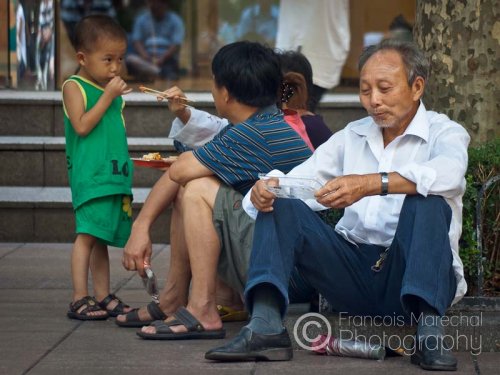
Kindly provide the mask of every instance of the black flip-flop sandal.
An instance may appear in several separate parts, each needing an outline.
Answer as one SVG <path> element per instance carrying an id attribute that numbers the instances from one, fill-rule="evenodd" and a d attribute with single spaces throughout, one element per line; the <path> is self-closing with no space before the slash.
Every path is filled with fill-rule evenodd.
<path id="1" fill-rule="evenodd" d="M 106 310 L 101 309 L 98 302 L 92 296 L 86 296 L 81 299 L 76 301 L 69 304 L 69 310 L 67 313 L 68 318 L 86 321 L 89 320 L 105 320 L 109 317 L 108 313 L 101 315 L 89 315 L 90 312 L 102 311 L 106 312 Z M 80 312 L 79 310 L 83 307 L 81 306 L 85 306 Z"/>
<path id="2" fill-rule="evenodd" d="M 161 310 L 158 304 L 154 302 L 150 302 L 147 306 L 147 310 L 150 315 L 153 319 L 149 320 L 141 320 L 139 316 L 139 307 L 125 314 L 127 319 L 123 322 L 115 319 L 115 323 L 120 327 L 139 328 L 143 326 L 147 326 L 156 320 L 163 320 L 167 319 L 167 315 Z"/>
<path id="3" fill-rule="evenodd" d="M 122 314 L 127 314 L 124 310 L 130 306 L 126 304 L 118 297 L 114 294 L 109 294 L 109 295 L 99 302 L 99 305 L 102 309 L 107 311 L 110 317 L 115 317 Z M 116 306 L 112 309 L 108 309 L 107 307 L 113 300 L 117 302 Z"/>
<path id="4" fill-rule="evenodd" d="M 226 333 L 224 329 L 207 331 L 203 326 L 186 308 L 180 307 L 173 315 L 176 319 L 170 322 L 158 321 L 153 322 L 152 324 L 156 329 L 156 333 L 152 334 L 140 331 L 136 332 L 138 336 L 144 339 L 153 340 L 177 340 L 200 339 L 220 339 L 224 338 Z M 182 325 L 187 328 L 187 332 L 173 332 L 170 327 L 178 325 Z"/>

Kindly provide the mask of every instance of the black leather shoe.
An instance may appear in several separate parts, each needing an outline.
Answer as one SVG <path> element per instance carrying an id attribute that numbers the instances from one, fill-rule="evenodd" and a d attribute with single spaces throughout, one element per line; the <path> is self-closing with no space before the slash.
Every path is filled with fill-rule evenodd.
<path id="1" fill-rule="evenodd" d="M 247 327 L 243 327 L 237 336 L 226 345 L 212 349 L 205 353 L 205 359 L 221 361 L 257 361 L 262 360 L 267 361 L 287 361 L 293 358 L 293 354 L 291 340 L 285 328 L 282 333 L 269 335 L 255 333 Z"/>
<path id="2" fill-rule="evenodd" d="M 418 341 L 415 354 L 412 355 L 411 359 L 411 363 L 418 365 L 423 369 L 427 370 L 442 371 L 457 371 L 457 361 L 450 349 L 446 347 L 441 337 L 437 336 L 426 336 L 425 338 Z"/>

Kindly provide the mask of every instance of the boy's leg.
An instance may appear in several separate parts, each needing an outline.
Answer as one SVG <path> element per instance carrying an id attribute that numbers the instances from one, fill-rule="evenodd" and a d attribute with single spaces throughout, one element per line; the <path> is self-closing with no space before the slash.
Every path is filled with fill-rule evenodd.
<path id="1" fill-rule="evenodd" d="M 93 248 L 90 260 L 90 267 L 93 283 L 94 294 L 97 301 L 101 302 L 101 307 L 111 313 L 121 302 L 118 298 L 114 298 L 104 305 L 103 301 L 110 295 L 110 262 L 108 250 L 108 246 L 97 240 Z M 127 313 L 133 309 L 129 305 L 124 305 L 117 310 Z"/>
<path id="2" fill-rule="evenodd" d="M 95 297 L 97 301 L 101 302 L 105 300 L 110 293 L 110 264 L 107 244 L 113 246 L 123 247 L 130 234 L 131 224 L 131 197 L 122 195 L 113 195 L 94 199 L 86 203 L 77 210 L 77 231 L 90 234 L 95 240 L 91 249 L 89 264 L 92 276 Z M 101 307 L 109 312 L 113 311 L 121 301 L 114 297 L 109 303 L 103 304 Z M 125 305 L 119 308 L 119 311 L 129 312 L 131 308 Z"/>
<path id="3" fill-rule="evenodd" d="M 93 236 L 81 233 L 77 235 L 72 251 L 71 262 L 71 267 L 73 286 L 73 300 L 76 301 L 88 295 L 88 272 L 90 263 L 90 259 L 93 246 L 97 240 Z"/>
<path id="4" fill-rule="evenodd" d="M 110 266 L 108 250 L 107 246 L 103 243 L 97 240 L 93 246 L 90 261 L 90 267 L 92 278 L 95 298 L 99 301 L 102 301 L 110 292 Z"/>
<path id="5" fill-rule="evenodd" d="M 73 248 L 71 259 L 71 268 L 73 287 L 73 302 L 80 300 L 80 299 L 89 295 L 88 290 L 88 273 L 92 248 L 97 241 L 93 236 L 81 233 L 77 235 Z M 102 316 L 107 315 L 106 311 L 102 310 L 90 311 L 86 313 L 90 316 Z M 86 306 L 82 306 L 80 310 L 83 310 Z"/>
<path id="6" fill-rule="evenodd" d="M 102 288 L 102 282 L 107 283 L 103 289 L 109 290 L 109 260 L 105 260 L 103 265 L 96 265 L 95 255 L 99 258 L 103 256 L 107 256 L 107 252 L 94 254 L 94 248 L 104 246 L 97 238 L 103 238 L 107 240 L 112 240 L 114 236 L 114 230 L 117 224 L 117 220 L 110 220 L 111 216 L 116 218 L 121 213 L 116 210 L 121 209 L 121 198 L 113 199 L 116 197 L 105 197 L 91 200 L 78 207 L 75 212 L 76 230 L 77 236 L 72 255 L 72 273 L 74 289 L 73 302 L 77 301 L 89 295 L 88 286 L 88 270 L 93 268 L 92 276 L 94 277 L 96 266 L 98 269 L 98 273 L 102 273 L 100 267 L 105 267 L 104 273 L 100 275 L 101 279 L 97 278 L 97 285 Z M 108 315 L 104 310 L 102 311 L 91 311 L 87 315 Z"/>

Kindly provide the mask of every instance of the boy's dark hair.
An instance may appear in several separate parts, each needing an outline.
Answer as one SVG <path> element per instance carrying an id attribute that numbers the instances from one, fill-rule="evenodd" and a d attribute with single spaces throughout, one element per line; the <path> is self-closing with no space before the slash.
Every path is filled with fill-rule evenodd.
<path id="1" fill-rule="evenodd" d="M 90 51 L 93 49 L 100 38 L 108 38 L 114 40 L 127 40 L 127 35 L 124 29 L 111 17 L 103 15 L 90 15 L 81 19 L 76 26 L 75 33 L 74 43 L 76 51 L 83 50 Z"/>
<path id="2" fill-rule="evenodd" d="M 253 107 L 264 107 L 276 103 L 278 90 L 282 81 L 282 76 L 280 68 L 279 60 L 276 53 L 270 48 L 255 42 L 243 41 L 227 44 L 219 50 L 214 57 L 212 63 L 212 71 L 216 85 L 219 87 L 225 87 L 231 96 L 241 103 Z"/>
<path id="3" fill-rule="evenodd" d="M 300 73 L 304 78 L 308 94 L 307 105 L 307 109 L 312 108 L 312 104 L 313 82 L 313 74 L 312 67 L 308 59 L 301 53 L 297 51 L 278 51 L 278 57 L 280 62 L 281 70 L 283 75 L 290 72 Z"/>

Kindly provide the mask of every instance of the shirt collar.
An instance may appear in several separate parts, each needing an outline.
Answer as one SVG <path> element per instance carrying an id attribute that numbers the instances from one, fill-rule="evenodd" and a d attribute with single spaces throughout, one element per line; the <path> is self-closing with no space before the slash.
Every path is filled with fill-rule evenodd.
<path id="1" fill-rule="evenodd" d="M 283 115 L 280 109 L 278 109 L 276 105 L 274 104 L 273 104 L 268 106 L 259 108 L 246 120 L 242 122 L 245 123 L 250 123 L 256 121 L 262 120 L 264 118 L 268 118 L 272 116 L 275 116 L 279 114 Z"/>
<path id="2" fill-rule="evenodd" d="M 251 117 L 254 117 L 260 115 L 270 115 L 278 113 L 280 111 L 275 104 L 274 104 L 264 107 L 258 109 Z"/>
<path id="3" fill-rule="evenodd" d="M 427 119 L 427 112 L 424 105 L 421 100 L 419 107 L 414 117 L 408 126 L 403 135 L 414 135 L 421 138 L 426 142 L 428 141 L 429 137 L 429 123 Z"/>
<path id="4" fill-rule="evenodd" d="M 228 126 L 232 126 L 243 123 L 250 123 L 258 119 L 258 115 L 261 119 L 263 115 L 264 116 L 275 116 L 280 113 L 283 114 L 281 110 L 277 108 L 277 106 L 273 104 L 273 105 L 268 106 L 266 107 L 258 108 L 250 117 L 243 121 L 239 123 L 234 124 L 230 122 Z"/>
<path id="5" fill-rule="evenodd" d="M 403 134 L 402 136 L 409 135 L 413 135 L 423 139 L 427 143 L 429 136 L 429 124 L 427 119 L 426 110 L 424 105 L 421 100 L 419 106 L 415 115 Z M 380 127 L 372 120 L 351 129 L 357 134 L 369 138 L 376 137 L 381 135 Z"/>

